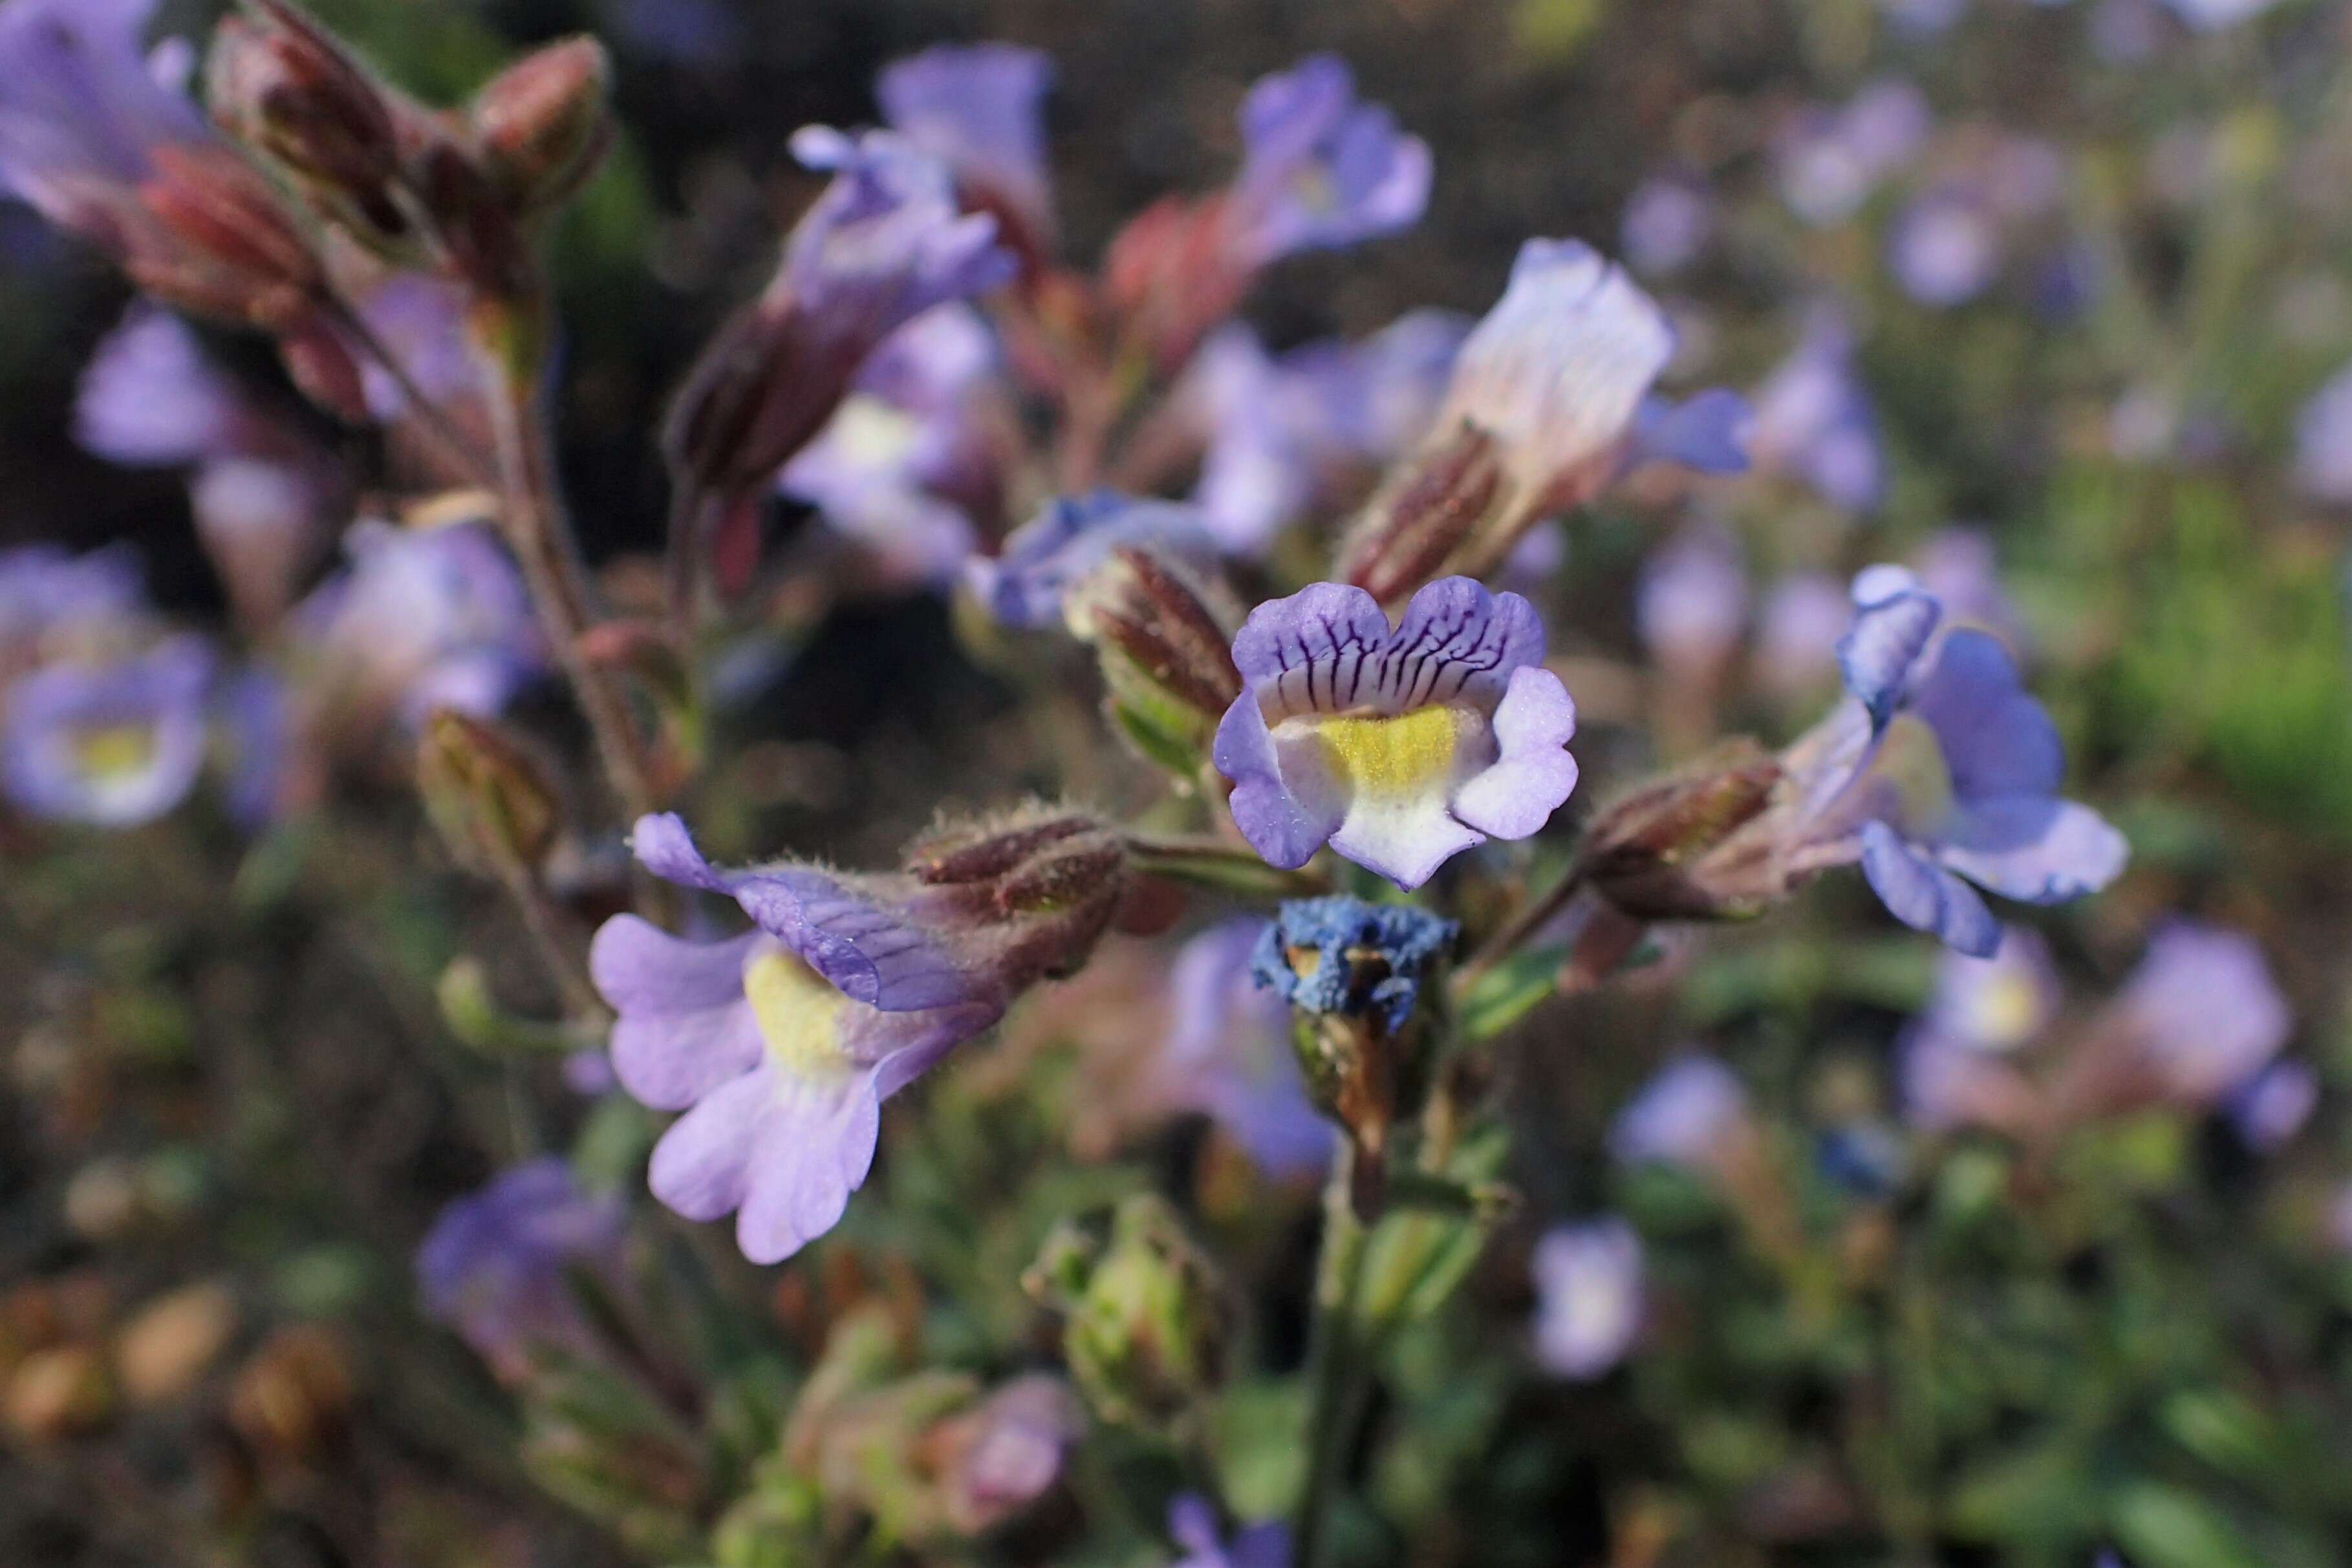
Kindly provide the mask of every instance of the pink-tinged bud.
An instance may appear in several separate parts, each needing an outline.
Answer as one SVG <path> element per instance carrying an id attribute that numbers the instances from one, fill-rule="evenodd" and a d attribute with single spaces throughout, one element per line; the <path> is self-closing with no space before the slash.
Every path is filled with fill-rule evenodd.
<path id="1" fill-rule="evenodd" d="M 425 141 L 412 154 L 412 176 L 444 252 L 446 267 L 478 294 L 493 300 L 512 301 L 526 298 L 535 285 L 535 269 L 521 221 L 509 198 L 464 149 L 438 135 Z"/>
<path id="2" fill-rule="evenodd" d="M 480 90 L 471 106 L 470 118 L 478 160 L 489 181 L 525 213 L 541 214 L 559 204 L 584 184 L 609 145 L 613 132 L 609 112 L 610 59 L 601 43 L 583 36 L 541 47 L 496 77 Z"/>
<path id="3" fill-rule="evenodd" d="M 1467 542 L 1507 495 L 1507 478 L 1496 438 L 1466 421 L 1442 434 L 1391 474 L 1370 503 L 1341 549 L 1338 576 L 1387 603 L 1402 601 L 1433 578 Z"/>
<path id="4" fill-rule="evenodd" d="M 152 173 L 138 189 L 139 204 L 156 226 L 155 235 L 131 234 L 124 266 L 134 282 L 171 304 L 275 331 L 310 311 L 323 287 L 323 269 L 313 246 L 287 213 L 276 192 L 244 162 L 222 147 L 165 144 L 152 151 Z"/>
<path id="5" fill-rule="evenodd" d="M 1129 870 L 1124 836 L 1084 812 L 1033 804 L 1001 818 L 939 827 L 909 847 L 905 862 L 907 873 L 929 891 L 927 913 L 951 941 L 968 948 L 1008 991 L 1016 991 L 1043 979 L 1066 977 L 1082 967 L 1119 909 L 1127 890 Z"/>
<path id="6" fill-rule="evenodd" d="M 1187 361 L 1207 330 L 1228 316 L 1248 288 L 1251 272 L 1236 262 L 1227 201 L 1220 196 L 1192 202 L 1171 195 L 1142 211 L 1110 242 L 1104 267 L 1104 290 L 1125 341 L 1148 352 L 1161 371 L 1171 371 Z"/>
<path id="7" fill-rule="evenodd" d="M 293 383 L 310 401 L 349 425 L 365 425 L 373 420 L 362 371 L 347 341 L 322 314 L 313 314 L 299 324 L 280 332 L 278 343 L 280 358 Z"/>
<path id="8" fill-rule="evenodd" d="M 1116 719 L 1148 758 L 1185 777 L 1198 773 L 1217 725 L 1242 690 L 1232 654 L 1230 621 L 1211 606 L 1217 594 L 1168 553 L 1145 545 L 1118 549 L 1066 598 L 1064 613 L 1073 632 L 1097 648 Z"/>
<path id="9" fill-rule="evenodd" d="M 215 118 L 230 134 L 274 162 L 316 199 L 330 216 L 371 241 L 394 241 L 405 237 L 409 225 L 391 193 L 399 178 L 398 109 L 391 94 L 326 31 L 285 0 L 254 0 L 251 16 L 227 18 L 215 33 L 207 70 L 210 102 Z"/>
<path id="10" fill-rule="evenodd" d="M 427 719 L 418 755 L 418 788 L 435 827 L 456 857 L 470 868 L 499 875 L 539 864 L 552 845 L 561 820 L 559 802 L 544 771 L 516 742 L 486 721 L 446 708 L 436 710 Z"/>
<path id="11" fill-rule="evenodd" d="M 1601 811 L 1589 832 L 1582 862 L 1584 878 L 1618 911 L 1643 920 L 1723 919 L 1752 915 L 1786 892 L 1786 878 L 1777 872 L 1776 838 L 1769 833 L 1742 831 L 1762 822 L 1786 777 L 1778 759 L 1744 737 L 1685 771 L 1640 788 Z"/>

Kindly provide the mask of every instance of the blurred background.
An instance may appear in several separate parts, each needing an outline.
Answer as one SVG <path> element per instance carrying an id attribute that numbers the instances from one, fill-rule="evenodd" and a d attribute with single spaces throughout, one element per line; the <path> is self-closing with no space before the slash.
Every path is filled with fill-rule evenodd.
<path id="1" fill-rule="evenodd" d="M 701 342 L 773 266 L 776 238 L 820 187 L 784 151 L 795 127 L 871 123 L 874 71 L 929 44 L 1005 38 L 1052 55 L 1051 153 L 1066 254 L 1084 260 L 1160 193 L 1213 188 L 1239 154 L 1234 111 L 1254 78 L 1328 49 L 1435 155 L 1428 215 L 1405 234 L 1276 268 L 1244 311 L 1271 350 L 1370 332 L 1411 308 L 1486 309 L 1528 235 L 1579 236 L 1625 260 L 1681 329 L 1674 383 L 1741 388 L 1759 409 L 1759 478 L 1714 492 L 1616 497 L 1579 521 L 1541 594 L 1586 719 L 1576 750 L 1596 780 L 1694 755 L 1721 727 L 1786 737 L 1811 716 L 1792 595 L 1879 559 L 1998 561 L 1977 571 L 2070 744 L 2071 782 L 2132 837 L 2134 873 L 2104 898 L 2042 922 L 2061 994 L 2027 1032 L 2088 1032 L 2169 917 L 2251 939 L 2263 983 L 2179 1012 L 2190 1051 L 2252 1032 L 2309 1081 L 2284 1136 L 2251 1135 L 2218 1091 L 2024 1152 L 1906 1118 L 1896 1051 L 1957 983 L 1854 890 L 1822 891 L 1800 917 L 1668 949 L 1658 982 L 1561 1004 L 1504 1069 L 1528 1219 L 1395 1360 L 1369 1515 L 1343 1534 L 1348 1562 L 1438 1564 L 2130 1564 L 2170 1568 L 2352 1563 L 2352 679 L 2344 609 L 2351 465 L 2352 9 L 2330 0 L 319 0 L 314 10 L 412 92 L 453 102 L 527 46 L 587 29 L 613 50 L 620 142 L 557 232 L 561 458 L 590 557 L 625 579 L 658 543 L 667 487 L 650 433 Z M 570 1141 L 584 1168 L 635 1172 L 651 1120 L 624 1102 L 569 1092 L 555 1057 L 485 1050 L 450 1025 L 453 961 L 522 1016 L 551 1005 L 503 906 L 432 849 L 400 758 L 346 777 L 331 803 L 254 834 L 215 811 L 111 834 L 0 823 L 0 1563 L 459 1564 L 703 1562 L 665 1530 L 745 1492 L 779 1412 L 730 1392 L 675 1476 L 612 1446 L 610 1412 L 514 1413 L 477 1363 L 417 1310 L 410 1260 L 440 1208 L 520 1154 Z M 964 1281 L 947 1343 L 1017 1340 L 1018 1274 L 1051 1212 L 1149 1180 L 1180 1180 L 1255 1275 L 1259 1336 L 1296 1361 L 1310 1193 L 1252 1209 L 1200 1155 L 1199 1134 L 1088 1123 L 1132 1029 L 1059 1001 L 933 1095 L 931 1153 L 887 1145 L 879 1202 L 825 1280 L 703 1260 L 761 1325 L 750 1365 L 803 1367 L 828 1291 L 887 1295 L 903 1272 Z M 872 862 L 956 795 L 1132 786 L 1047 761 L 1035 674 L 968 658 L 941 595 L 841 593 L 763 653 L 709 810 L 726 842 Z M 132 544 L 166 612 L 216 622 L 229 607 L 177 471 L 104 462 L 76 438 L 83 374 L 131 297 L 100 261 L 14 203 L 0 208 L 0 543 Z M 1527 1337 L 1538 1233 L 1605 1205 L 1630 1215 L 1650 1249 L 1647 1348 L 1591 1384 L 1531 1378 L 1474 1354 Z M 1696 1042 L 1739 1067 L 1786 1210 L 1759 1218 L 1687 1173 L 1623 1172 L 1606 1152 L 1609 1120 L 1662 1060 Z M 1677 542 L 1731 563 L 1700 615 L 1738 651 L 1693 650 L 1643 596 Z M 263 347 L 206 330 L 205 344 L 281 418 L 366 472 L 362 441 L 304 409 Z M 1053 1534 L 876 1561 L 1165 1563 L 1137 1533 L 1080 1552 Z M 1645 674 L 1681 657 L 1738 661 L 1692 712 Z M 1276 1473 L 1237 1394 L 1228 1469 Z M 200 38 L 221 8 L 172 1 L 163 29 Z M 779 499 L 774 537 L 817 526 Z"/>

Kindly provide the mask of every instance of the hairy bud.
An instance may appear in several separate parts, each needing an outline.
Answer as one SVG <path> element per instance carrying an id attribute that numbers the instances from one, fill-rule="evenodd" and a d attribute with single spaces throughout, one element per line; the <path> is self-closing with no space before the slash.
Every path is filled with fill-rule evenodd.
<path id="1" fill-rule="evenodd" d="M 1232 632 L 1212 603 L 1213 593 L 1169 554 L 1146 545 L 1118 548 L 1067 597 L 1064 612 L 1074 635 L 1096 646 L 1117 721 L 1149 758 L 1183 776 L 1197 772 L 1220 718 L 1241 692 L 1241 681 L 1231 653 Z"/>
<path id="2" fill-rule="evenodd" d="M 1013 990 L 1082 967 L 1120 906 L 1129 878 L 1125 837 L 1088 815 L 1062 809 L 1034 805 L 1001 819 L 937 827 L 908 849 L 906 872 L 932 893 L 927 901 L 940 925 L 984 951 L 986 965 Z"/>
<path id="3" fill-rule="evenodd" d="M 196 312 L 237 319 L 266 329 L 277 330 L 311 312 L 323 287 L 323 270 L 317 254 L 268 183 L 233 152 L 211 145 L 163 145 L 152 150 L 152 174 L 138 190 L 139 204 L 156 226 L 154 235 L 133 235 L 123 266 L 135 283 L 167 301 Z"/>
<path id="4" fill-rule="evenodd" d="M 1427 445 L 1391 474 L 1370 502 L 1340 551 L 1339 576 L 1386 603 L 1402 600 L 1435 576 L 1474 534 L 1505 495 L 1507 476 L 1497 444 L 1490 434 L 1467 421 Z"/>
<path id="5" fill-rule="evenodd" d="M 1232 1305 L 1210 1260 L 1185 1233 L 1175 1212 L 1156 1195 L 1139 1194 L 1119 1204 L 1106 1237 L 1070 1221 L 1057 1227 L 1023 1281 L 1031 1295 L 1066 1314 L 1062 1346 L 1068 1369 L 1089 1405 L 1107 1422 L 1166 1432 L 1178 1428 L 1221 1384 L 1233 1325 Z"/>
<path id="6" fill-rule="evenodd" d="M 1592 887 L 1620 912 L 1643 920 L 1733 918 L 1753 915 L 1777 894 L 1777 882 L 1762 865 L 1769 841 L 1741 831 L 1762 821 L 1785 777 L 1778 759 L 1742 737 L 1689 769 L 1636 789 L 1601 812 L 1588 833 L 1582 873 Z M 1753 853 L 1742 849 L 1754 838 Z"/>
<path id="7" fill-rule="evenodd" d="M 427 718 L 418 757 L 419 789 L 436 830 L 459 861 L 477 870 L 498 872 L 536 865 L 551 849 L 561 819 L 556 797 L 542 770 L 520 747 L 488 722 L 448 709 L 438 709 Z"/>
<path id="8" fill-rule="evenodd" d="M 371 242 L 395 241 L 406 235 L 408 225 L 393 195 L 401 165 L 397 108 L 388 90 L 310 18 L 284 0 L 255 0 L 250 16 L 227 18 L 215 32 L 207 68 L 212 110 L 226 131 L 286 171 L 331 217 Z"/>
<path id="9" fill-rule="evenodd" d="M 476 96 L 469 112 L 478 161 L 488 180 L 526 214 L 544 214 L 575 193 L 593 172 L 614 134 L 609 114 L 610 59 L 601 43 L 583 36 L 543 47 L 493 78 Z"/>

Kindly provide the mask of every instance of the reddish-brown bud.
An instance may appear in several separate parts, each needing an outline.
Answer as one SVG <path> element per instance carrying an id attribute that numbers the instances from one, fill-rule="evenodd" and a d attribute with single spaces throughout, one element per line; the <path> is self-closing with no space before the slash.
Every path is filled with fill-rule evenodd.
<path id="1" fill-rule="evenodd" d="M 1465 421 L 1426 444 L 1385 480 L 1343 545 L 1338 567 L 1339 577 L 1386 603 L 1401 601 L 1437 575 L 1489 516 L 1506 490 L 1506 474 L 1495 438 Z"/>
<path id="2" fill-rule="evenodd" d="M 1104 267 L 1104 291 L 1126 341 L 1147 351 L 1162 371 L 1173 370 L 1190 358 L 1205 332 L 1230 314 L 1249 286 L 1250 271 L 1236 262 L 1227 201 L 1218 196 L 1192 202 L 1171 195 L 1145 209 L 1111 240 Z"/>
<path id="3" fill-rule="evenodd" d="M 215 35 L 208 64 L 209 99 L 215 117 L 231 134 L 270 159 L 316 196 L 331 216 L 372 241 L 397 240 L 409 227 L 392 193 L 399 176 L 398 108 L 390 92 L 322 27 L 285 0 L 253 0 L 252 15 L 224 20 Z"/>
<path id="4" fill-rule="evenodd" d="M 152 150 L 153 174 L 139 188 L 139 202 L 156 226 L 156 235 L 143 240 L 134 236 L 125 265 L 136 283 L 171 302 L 207 314 L 230 316 L 268 329 L 280 329 L 311 308 L 323 286 L 323 268 L 312 246 L 270 185 L 234 153 L 217 146 L 164 145 Z"/>
<path id="5" fill-rule="evenodd" d="M 1066 976 L 1081 967 L 1121 906 L 1129 880 L 1125 837 L 1089 815 L 1065 809 L 1033 804 L 1003 818 L 965 824 L 943 824 L 912 844 L 904 859 L 908 873 L 932 892 L 937 921 L 985 951 L 987 965 L 1014 991 L 1045 978 Z"/>
<path id="6" fill-rule="evenodd" d="M 1240 677 L 1232 657 L 1229 616 L 1220 612 L 1221 593 L 1168 553 L 1143 546 L 1118 549 L 1069 594 L 1065 616 L 1073 632 L 1097 648 L 1116 721 L 1148 758 L 1184 777 L 1196 773 L 1217 724 L 1242 689 Z"/>
<path id="7" fill-rule="evenodd" d="M 494 78 L 478 92 L 471 107 L 470 119 L 479 162 L 490 182 L 526 213 L 544 213 L 575 193 L 591 174 L 612 140 L 609 109 L 610 60 L 602 44 L 583 36 L 541 47 Z"/>
<path id="8" fill-rule="evenodd" d="M 1623 913 L 1645 920 L 1735 918 L 1755 914 L 1783 890 L 1774 871 L 1773 835 L 1760 829 L 1785 777 L 1778 760 L 1750 739 L 1735 739 L 1693 768 L 1635 790 L 1601 811 L 1588 833 L 1582 873 L 1596 891 Z"/>

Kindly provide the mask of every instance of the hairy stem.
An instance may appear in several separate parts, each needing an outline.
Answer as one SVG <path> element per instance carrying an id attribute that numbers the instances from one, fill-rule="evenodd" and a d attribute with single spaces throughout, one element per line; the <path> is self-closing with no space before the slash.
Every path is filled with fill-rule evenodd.
<path id="1" fill-rule="evenodd" d="M 1311 1402 L 1307 1420 L 1307 1467 L 1295 1520 L 1294 1568 L 1316 1568 L 1328 1512 L 1340 1489 L 1368 1392 L 1370 1340 L 1360 1318 L 1359 1298 L 1368 1230 L 1353 1202 L 1355 1152 L 1343 1142 L 1336 1156 L 1324 1197 L 1324 1229 L 1320 1246 L 1307 1373 Z"/>
<path id="2" fill-rule="evenodd" d="M 541 625 L 589 724 L 607 782 L 632 819 L 653 810 L 656 802 L 644 737 L 619 688 L 606 673 L 591 665 L 581 650 L 582 636 L 596 622 L 588 583 L 552 470 L 548 434 L 534 377 L 518 376 L 496 350 L 484 346 L 481 356 L 492 380 L 491 417 L 497 440 L 499 485 L 505 536 L 524 574 Z"/>

